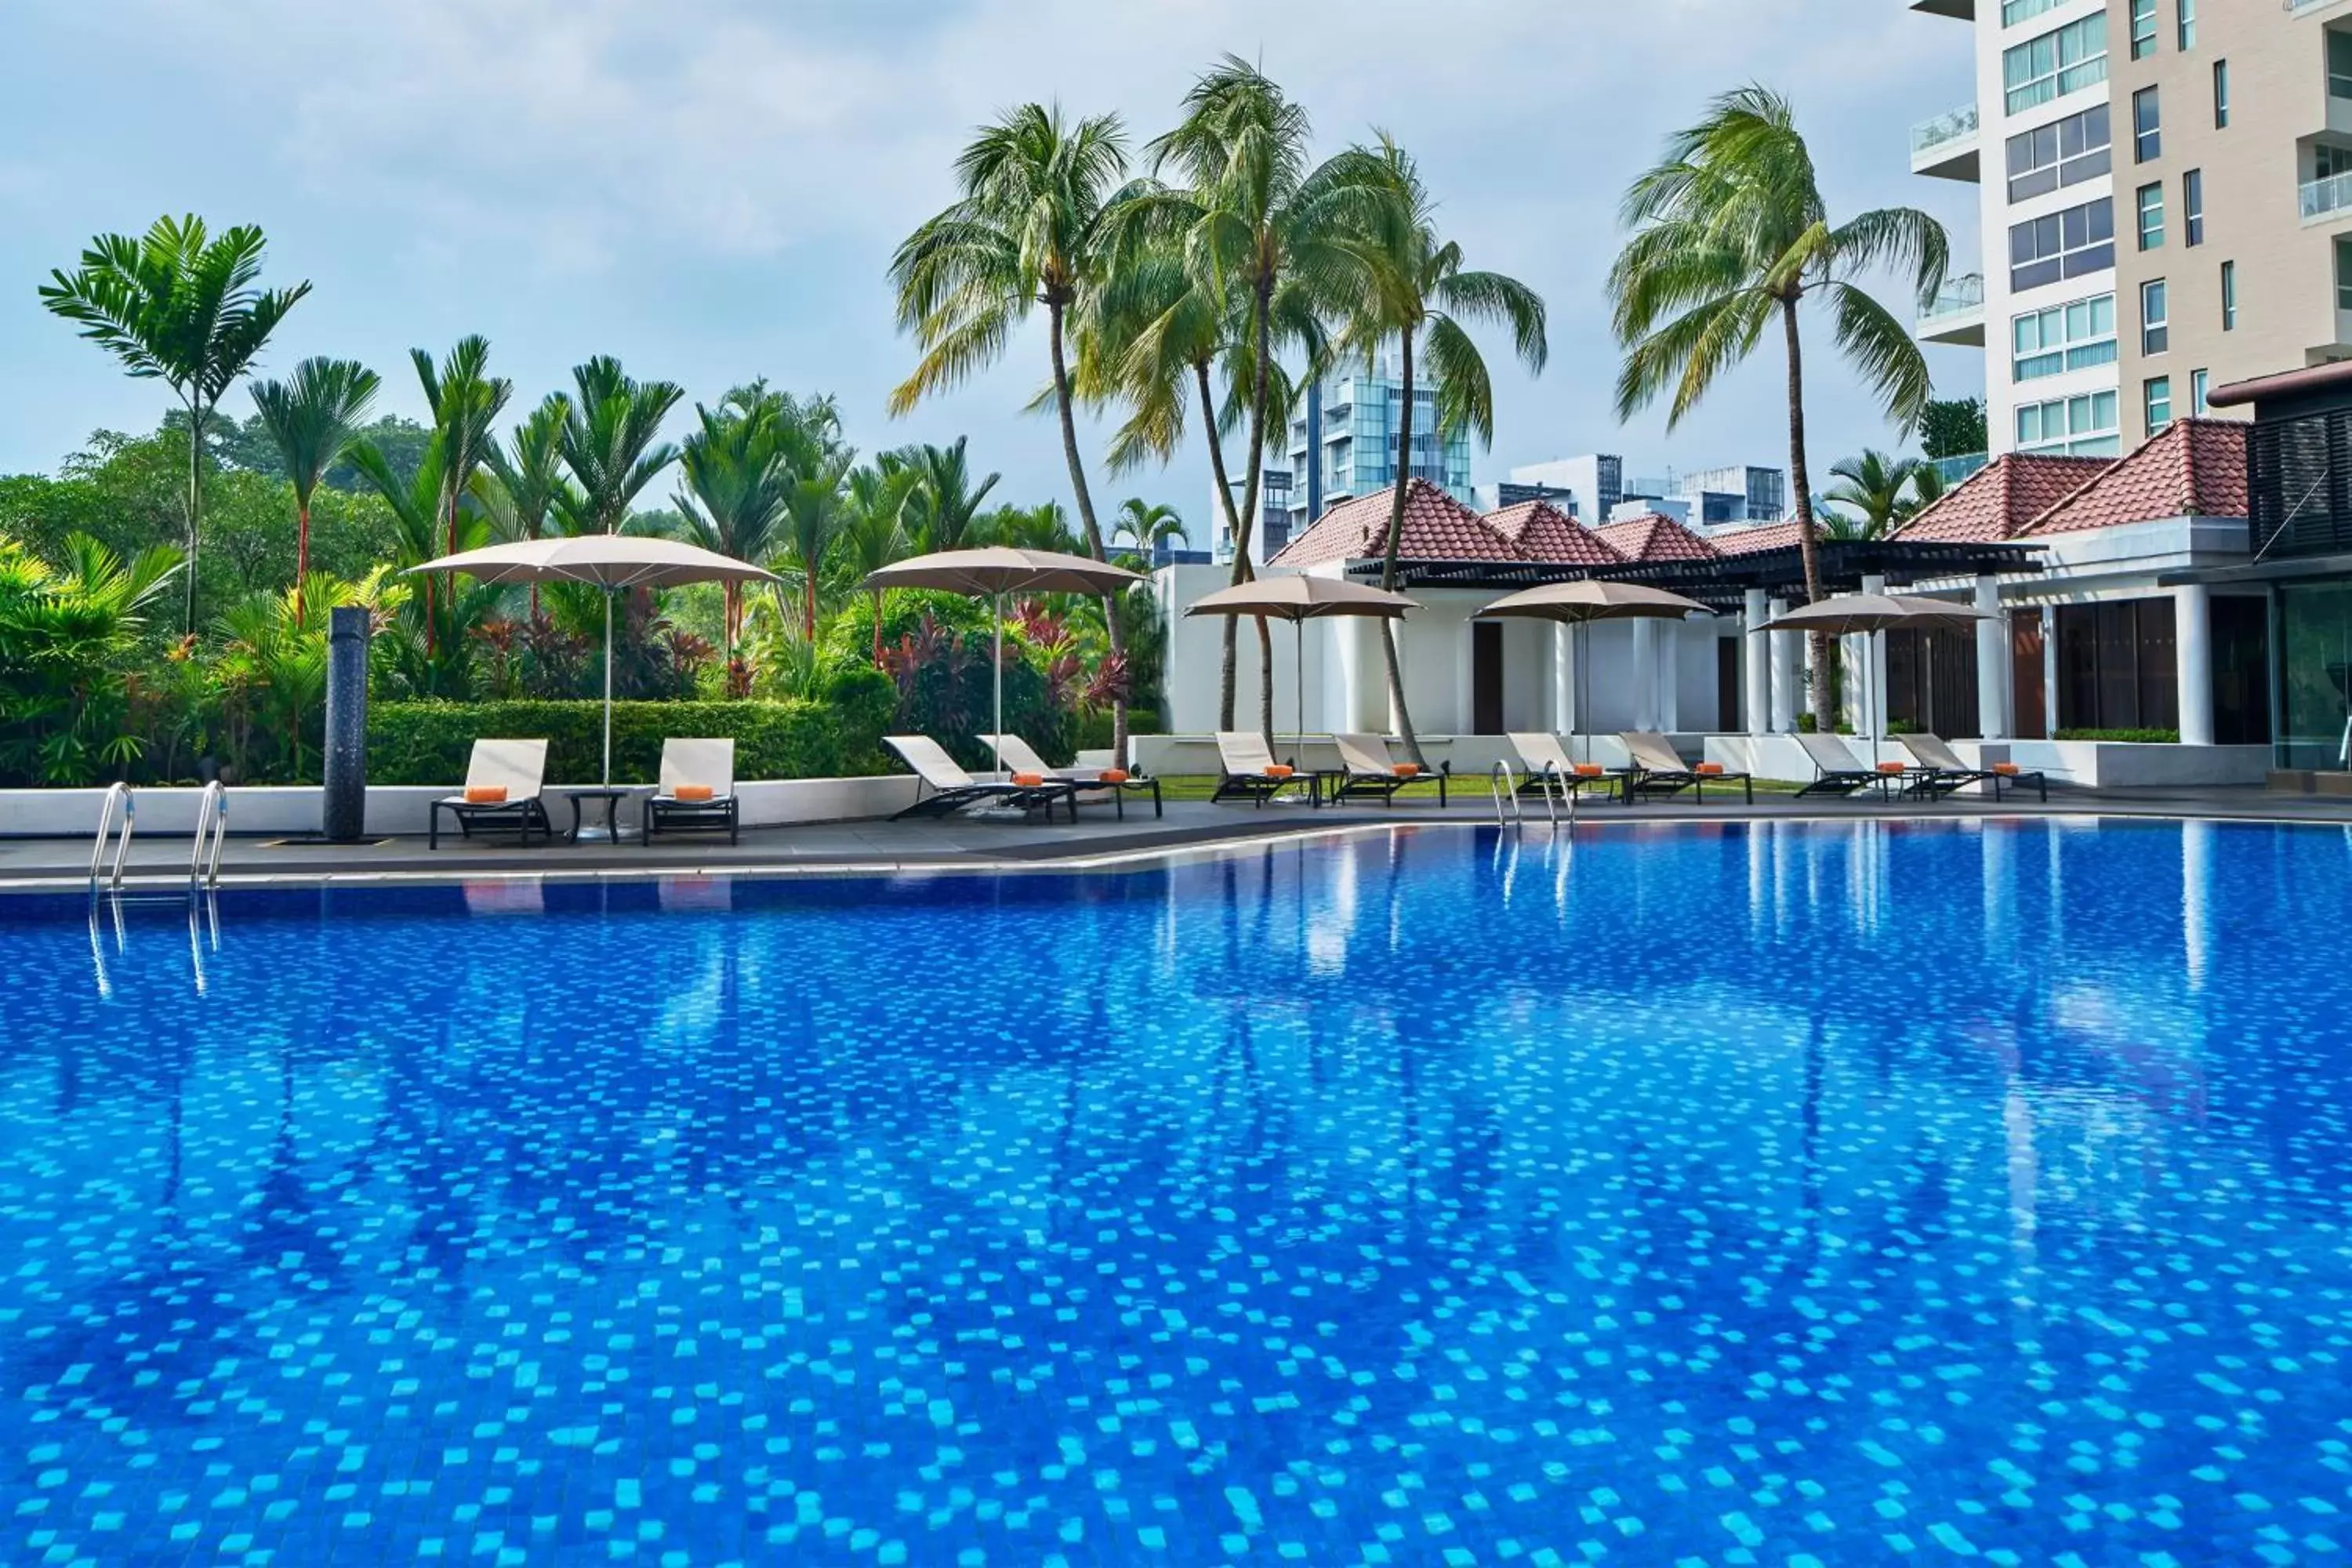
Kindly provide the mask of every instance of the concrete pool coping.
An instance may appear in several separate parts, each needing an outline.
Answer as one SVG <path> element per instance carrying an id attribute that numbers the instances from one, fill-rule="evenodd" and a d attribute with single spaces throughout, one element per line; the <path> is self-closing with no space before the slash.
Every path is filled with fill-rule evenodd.
<path id="1" fill-rule="evenodd" d="M 1116 870 L 1202 855 L 1409 827 L 1493 826 L 1493 803 L 1482 793 L 1445 809 L 1426 805 L 1321 809 L 1170 802 L 1166 817 L 1089 818 L 1078 824 L 865 820 L 747 830 L 739 847 L 714 839 L 646 847 L 634 843 L 533 847 L 466 840 L 427 851 L 422 839 L 395 837 L 348 846 L 268 837 L 229 840 L 219 885 L 242 888 L 666 879 L 892 876 Z M 2247 789 L 2103 791 L 2065 789 L 2049 802 L 1953 798 L 1937 803 L 1823 800 L 1773 795 L 1748 803 L 1663 801 L 1633 805 L 1585 805 L 1572 816 L 1577 826 L 1734 823 L 1921 824 L 2057 819 L 2207 820 L 2263 824 L 2352 826 L 2352 803 Z M 0 838 L 0 892 L 86 891 L 92 844 L 86 838 Z M 170 891 L 189 885 L 189 838 L 155 835 L 134 839 L 125 891 Z M 1539 832 L 1549 825 L 1539 807 L 1523 819 Z"/>

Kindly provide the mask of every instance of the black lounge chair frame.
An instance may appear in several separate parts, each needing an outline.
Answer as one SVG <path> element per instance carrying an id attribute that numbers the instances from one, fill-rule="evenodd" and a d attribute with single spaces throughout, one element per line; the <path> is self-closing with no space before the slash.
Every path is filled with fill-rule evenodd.
<path id="1" fill-rule="evenodd" d="M 1055 802 L 1066 802 L 1073 823 L 1076 822 L 1076 784 L 1050 780 L 1040 785 L 1024 785 L 995 782 L 983 782 L 937 791 L 925 796 L 921 792 L 930 786 L 917 773 L 919 797 L 915 803 L 893 815 L 890 820 L 940 816 L 982 802 L 995 802 L 1032 812 L 1043 809 L 1050 824 Z"/>
<path id="2" fill-rule="evenodd" d="M 1350 772 L 1339 780 L 1329 799 L 1335 805 L 1352 799 L 1378 799 L 1381 804 L 1392 806 L 1395 795 L 1401 791 L 1417 784 L 1436 784 L 1442 808 L 1447 805 L 1451 761 L 1442 763 L 1433 771 L 1419 773 L 1407 776 Z"/>
<path id="3" fill-rule="evenodd" d="M 1294 785 L 1312 784 L 1311 776 L 1295 772 L 1286 775 L 1223 773 L 1211 797 L 1211 805 L 1234 798 L 1246 798 L 1260 806 Z"/>
<path id="4" fill-rule="evenodd" d="M 727 832 L 730 846 L 740 845 L 740 816 L 738 797 L 733 793 L 707 801 L 685 801 L 656 795 L 646 800 L 643 816 L 643 841 L 650 847 L 658 832 Z"/>
<path id="5" fill-rule="evenodd" d="M 1753 777 L 1748 773 L 1728 772 L 1702 773 L 1691 769 L 1675 772 L 1653 771 L 1635 766 L 1618 773 L 1621 803 L 1629 805 L 1643 796 L 1672 796 L 1685 788 L 1693 789 L 1696 800 L 1704 804 L 1706 785 L 1738 783 L 1742 787 L 1747 804 L 1753 804 Z"/>
<path id="6" fill-rule="evenodd" d="M 519 847 L 529 847 L 532 829 L 536 827 L 547 842 L 553 840 L 552 826 L 541 797 L 535 795 L 518 801 L 470 803 L 460 800 L 436 799 L 432 802 L 428 817 L 428 850 L 437 849 L 441 813 L 446 810 L 455 817 L 462 838 L 473 837 L 478 824 L 486 833 L 496 827 L 510 825 L 517 830 Z"/>

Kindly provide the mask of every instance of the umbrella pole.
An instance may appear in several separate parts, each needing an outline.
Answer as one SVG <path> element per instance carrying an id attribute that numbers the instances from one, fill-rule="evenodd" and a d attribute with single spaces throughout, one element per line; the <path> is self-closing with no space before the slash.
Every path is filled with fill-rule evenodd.
<path id="1" fill-rule="evenodd" d="M 1294 631 L 1295 678 L 1298 752 L 1303 756 L 1305 740 L 1304 719 L 1303 634 L 1304 617 L 1297 617 L 1293 620 Z"/>
<path id="2" fill-rule="evenodd" d="M 992 760 L 995 772 L 1001 775 L 1003 772 L 1002 749 L 1003 721 L 1003 623 L 1002 601 L 1002 592 L 992 595 L 994 647 Z"/>
<path id="3" fill-rule="evenodd" d="M 605 787 L 610 787 L 611 744 L 613 705 L 613 662 L 614 589 L 608 586 L 606 592 L 604 638 L 604 691 L 603 741 L 603 783 Z"/>

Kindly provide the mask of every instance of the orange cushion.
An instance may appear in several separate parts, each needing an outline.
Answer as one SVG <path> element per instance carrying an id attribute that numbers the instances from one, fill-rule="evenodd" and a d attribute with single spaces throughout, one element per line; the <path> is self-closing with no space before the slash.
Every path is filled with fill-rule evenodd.
<path id="1" fill-rule="evenodd" d="M 1024 787 L 1034 787 L 1042 785 L 1045 779 L 1042 773 L 1015 772 L 1011 776 L 1011 781 L 1013 784 Z"/>
<path id="2" fill-rule="evenodd" d="M 710 801 L 714 795 L 713 787 L 706 784 L 678 784 L 673 792 L 673 798 L 683 803 L 701 803 Z"/>
<path id="3" fill-rule="evenodd" d="M 2014 763 L 2001 762 L 1991 764 L 1990 772 L 2002 776 L 2016 776 L 2021 771 L 2020 765 Z"/>
<path id="4" fill-rule="evenodd" d="M 1290 765 L 1278 763 L 1269 765 L 1265 771 L 1267 776 L 1279 779 L 1286 779 L 1294 775 L 1296 769 Z"/>
<path id="5" fill-rule="evenodd" d="M 1586 762 L 1572 764 L 1577 776 L 1589 778 L 1602 776 L 1606 770 L 1602 764 Z"/>
<path id="6" fill-rule="evenodd" d="M 1721 774 L 1724 771 L 1723 765 L 1712 763 L 1700 763 L 1694 767 L 1693 772 L 1698 775 L 1712 776 Z"/>
<path id="7" fill-rule="evenodd" d="M 1119 784 L 1129 781 L 1131 775 L 1128 770 L 1120 768 L 1104 769 L 1097 776 L 1099 782 L 1108 784 Z"/>
<path id="8" fill-rule="evenodd" d="M 1409 779 L 1414 777 L 1421 772 L 1421 764 L 1412 763 L 1392 763 L 1392 773 L 1395 777 Z"/>
<path id="9" fill-rule="evenodd" d="M 501 804 L 508 800 L 508 789 L 504 785 L 489 786 L 467 785 L 463 794 L 467 804 Z"/>
<path id="10" fill-rule="evenodd" d="M 1906 764 L 1900 762 L 1881 762 L 1876 764 L 1877 771 L 1884 774 L 1899 774 L 1906 772 Z"/>

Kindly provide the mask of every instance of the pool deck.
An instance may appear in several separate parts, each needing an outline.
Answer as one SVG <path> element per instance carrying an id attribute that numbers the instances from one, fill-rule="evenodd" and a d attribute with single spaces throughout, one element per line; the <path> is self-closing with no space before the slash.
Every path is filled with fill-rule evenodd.
<path id="1" fill-rule="evenodd" d="M 430 851 L 421 837 L 394 837 L 351 844 L 258 837 L 230 839 L 221 866 L 224 885 L 373 880 L 462 880 L 520 876 L 542 878 L 1091 868 L 1181 851 L 1301 835 L 1412 825 L 1473 826 L 1495 820 L 1486 791 L 1465 789 L 1448 809 L 1423 801 L 1400 802 L 1393 809 L 1170 802 L 1162 819 L 1132 810 L 1123 822 L 1092 808 L 1078 821 L 870 820 L 747 829 L 735 847 L 713 835 L 646 847 L 633 842 L 516 846 L 510 838 L 449 840 Z M 1577 813 L 1581 824 L 1722 821 L 1948 820 L 1984 816 L 2149 817 L 2352 825 L 2352 801 L 2266 792 L 2256 787 L 2173 790 L 2053 790 L 2046 807 L 2030 797 L 2000 803 L 1960 795 L 1932 804 L 1759 795 L 1752 806 L 1717 793 L 1702 805 L 1681 797 L 1627 806 L 1588 802 Z M 0 889 L 78 889 L 87 886 L 91 846 L 88 838 L 0 838 Z M 185 881 L 191 846 L 188 837 L 159 835 L 134 839 L 125 879 L 151 886 Z M 1539 826 L 1546 819 L 1538 805 L 1526 820 Z"/>

